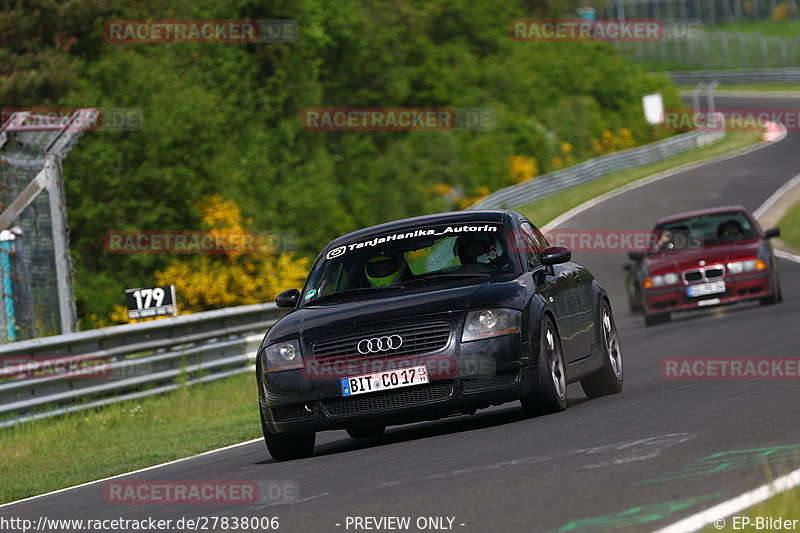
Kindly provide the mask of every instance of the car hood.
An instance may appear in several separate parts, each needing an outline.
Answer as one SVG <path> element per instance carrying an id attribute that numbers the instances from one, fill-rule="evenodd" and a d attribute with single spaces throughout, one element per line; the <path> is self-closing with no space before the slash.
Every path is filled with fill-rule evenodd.
<path id="1" fill-rule="evenodd" d="M 291 312 L 276 323 L 265 336 L 264 343 L 272 343 L 302 335 L 306 339 L 332 335 L 332 331 L 344 333 L 370 329 L 378 322 L 417 318 L 421 316 L 448 313 L 462 313 L 468 309 L 494 307 L 507 307 L 523 309 L 527 303 L 525 299 L 528 292 L 521 277 L 512 280 L 499 282 L 495 281 L 464 285 L 463 279 L 456 282 L 443 282 L 433 287 L 415 287 L 413 292 L 392 293 L 376 298 L 374 294 L 363 295 L 345 300 L 327 303 L 323 302 L 316 306 L 306 307 Z"/>
<path id="2" fill-rule="evenodd" d="M 648 274 L 653 275 L 679 271 L 700 266 L 700 261 L 705 261 L 705 265 L 722 264 L 736 260 L 757 257 L 762 243 L 758 240 L 749 240 L 733 243 L 727 243 L 717 244 L 700 248 L 653 255 L 646 258 L 645 262 Z"/>

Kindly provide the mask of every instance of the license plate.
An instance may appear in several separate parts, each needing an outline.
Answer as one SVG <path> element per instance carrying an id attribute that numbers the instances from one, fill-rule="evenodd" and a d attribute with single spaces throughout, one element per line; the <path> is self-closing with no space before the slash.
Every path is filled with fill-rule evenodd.
<path id="1" fill-rule="evenodd" d="M 406 368 L 389 370 L 386 371 L 345 378 L 340 378 L 340 384 L 343 396 L 350 396 L 367 393 L 401 388 L 430 382 L 426 364 Z"/>
<path id="2" fill-rule="evenodd" d="M 696 297 L 725 292 L 725 281 L 716 281 L 687 287 L 687 295 L 690 297 Z"/>

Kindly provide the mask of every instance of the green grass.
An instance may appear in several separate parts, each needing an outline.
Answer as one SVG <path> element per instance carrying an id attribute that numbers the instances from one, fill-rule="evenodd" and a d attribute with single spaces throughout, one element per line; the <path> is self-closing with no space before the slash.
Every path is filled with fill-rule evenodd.
<path id="1" fill-rule="evenodd" d="M 779 21 L 774 21 L 768 20 L 753 22 L 740 22 L 736 23 L 722 24 L 715 28 L 730 32 L 753 33 L 759 33 L 767 37 L 778 37 L 792 39 L 800 35 L 800 19 L 787 19 Z"/>
<path id="2" fill-rule="evenodd" d="M 612 173 L 591 182 L 571 188 L 533 203 L 515 209 L 529 217 L 534 223 L 541 227 L 561 214 L 595 197 L 656 173 L 662 172 L 678 166 L 713 157 L 745 147 L 759 141 L 762 133 L 756 132 L 731 132 L 722 141 L 705 147 L 681 154 L 665 160 L 645 166 Z"/>
<path id="3" fill-rule="evenodd" d="M 796 204 L 787 212 L 778 224 L 781 230 L 781 240 L 796 249 L 800 250 L 800 204 Z"/>
<path id="4" fill-rule="evenodd" d="M 261 435 L 254 379 L 250 372 L 210 383 L 184 387 L 166 394 L 22 424 L 11 428 L 0 429 L 0 480 L 0 503 L 6 502 L 129 471 L 255 438 Z M 758 133 L 731 133 L 721 142 L 645 167 L 614 174 L 549 198 L 522 209 L 540 224 L 592 197 L 670 167 L 713 156 L 743 147 L 758 140 Z"/>
<path id="5" fill-rule="evenodd" d="M 209 383 L 180 388 L 167 394 L 123 402 L 109 406 L 31 422 L 0 430 L 0 480 L 0 503 L 7 502 L 145 467 L 258 437 L 261 433 L 257 404 L 257 395 L 254 376 L 249 372 Z"/>

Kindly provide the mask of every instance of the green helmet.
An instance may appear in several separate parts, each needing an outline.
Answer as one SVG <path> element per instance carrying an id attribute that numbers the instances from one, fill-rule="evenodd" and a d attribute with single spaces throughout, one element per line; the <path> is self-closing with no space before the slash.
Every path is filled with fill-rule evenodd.
<path id="1" fill-rule="evenodd" d="M 405 267 L 405 261 L 401 253 L 397 256 L 387 256 L 383 255 L 370 258 L 365 265 L 365 272 L 368 279 L 373 285 L 378 287 L 391 285 L 402 273 Z"/>

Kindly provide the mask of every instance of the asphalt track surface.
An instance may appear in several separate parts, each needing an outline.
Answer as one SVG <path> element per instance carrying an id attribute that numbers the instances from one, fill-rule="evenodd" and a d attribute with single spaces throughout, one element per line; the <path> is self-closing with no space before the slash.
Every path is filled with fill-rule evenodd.
<path id="1" fill-rule="evenodd" d="M 0 508 L 0 517 L 55 518 L 172 518 L 206 516 L 278 516 L 282 532 L 356 531 L 346 517 L 411 516 L 410 531 L 419 531 L 415 521 L 421 517 L 452 517 L 455 532 L 619 531 L 652 531 L 751 489 L 800 465 L 800 388 L 797 381 L 674 381 L 661 378 L 660 359 L 675 356 L 796 356 L 800 354 L 800 264 L 779 260 L 785 302 L 776 306 L 742 305 L 675 315 L 671 323 L 645 328 L 642 317 L 628 313 L 623 287 L 625 255 L 617 253 L 577 253 L 576 260 L 588 266 L 611 294 L 625 360 L 625 387 L 621 395 L 588 401 L 577 384 L 570 387 L 567 412 L 525 420 L 517 402 L 481 411 L 476 415 L 390 428 L 382 438 L 356 442 L 343 431 L 319 433 L 313 458 L 275 464 L 260 441 L 125 477 L 124 480 L 223 480 L 286 481 L 297 485 L 297 499 L 283 504 L 266 499 L 254 504 L 150 505 L 108 504 L 104 499 L 102 482 Z M 688 209 L 739 203 L 753 210 L 800 170 L 800 133 L 790 133 L 783 142 L 725 161 L 682 173 L 620 195 L 578 215 L 561 227 L 588 229 L 648 229 L 658 216 Z M 717 107 L 797 107 L 798 99 L 739 99 L 718 97 Z"/>

